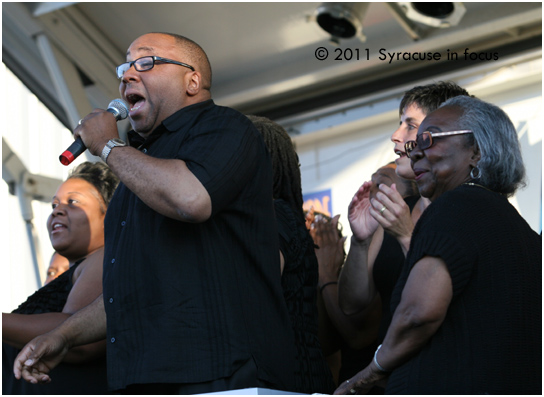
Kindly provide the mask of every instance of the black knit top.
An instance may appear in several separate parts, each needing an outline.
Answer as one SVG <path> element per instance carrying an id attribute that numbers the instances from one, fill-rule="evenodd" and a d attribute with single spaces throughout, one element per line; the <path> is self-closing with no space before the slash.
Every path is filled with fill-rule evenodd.
<path id="1" fill-rule="evenodd" d="M 80 264 L 85 258 L 78 261 L 67 270 L 49 283 L 38 289 L 35 293 L 28 297 L 26 301 L 19 305 L 17 309 L 13 310 L 13 313 L 24 314 L 34 314 L 54 312 L 62 312 L 73 285 L 72 280 L 74 272 Z"/>
<path id="2" fill-rule="evenodd" d="M 48 384 L 30 384 L 23 380 L 16 380 L 12 373 L 13 363 L 20 350 L 3 343 L 2 366 L 2 394 L 13 394 L 44 395 L 48 394 L 61 395 L 90 394 L 107 394 L 106 363 L 105 356 L 83 364 L 73 364 L 61 363 L 49 373 L 53 381 Z M 73 285 L 72 280 L 74 272 L 84 259 L 74 264 L 65 272 L 55 279 L 38 290 L 17 308 L 12 313 L 29 315 L 56 312 L 62 312 Z"/>
<path id="3" fill-rule="evenodd" d="M 541 313 L 542 241 L 505 197 L 478 186 L 463 185 L 442 195 L 429 206 L 415 227 L 407 260 L 392 298 L 392 310 L 397 307 L 410 270 L 418 260 L 425 256 L 441 257 L 445 262 L 452 280 L 453 297 L 443 324 L 417 355 L 392 373 L 385 392 L 393 394 L 541 394 L 542 367 L 541 342 L 542 338 Z"/>

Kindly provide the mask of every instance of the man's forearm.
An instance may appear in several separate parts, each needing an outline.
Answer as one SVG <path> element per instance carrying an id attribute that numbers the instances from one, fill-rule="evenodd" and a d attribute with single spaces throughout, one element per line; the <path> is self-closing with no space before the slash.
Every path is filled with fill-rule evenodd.
<path id="1" fill-rule="evenodd" d="M 51 332 L 62 335 L 69 347 L 79 346 L 99 341 L 105 339 L 107 334 L 106 321 L 106 315 L 103 300 L 103 295 L 100 295 L 95 301 L 75 313 Z"/>
<path id="2" fill-rule="evenodd" d="M 207 191 L 182 160 L 176 159 L 160 159 L 146 155 L 131 147 L 119 147 L 112 150 L 108 158 L 108 165 L 126 186 L 144 202 L 157 212 L 170 218 L 186 222 L 197 223 L 206 221 L 211 214 L 211 200 Z"/>

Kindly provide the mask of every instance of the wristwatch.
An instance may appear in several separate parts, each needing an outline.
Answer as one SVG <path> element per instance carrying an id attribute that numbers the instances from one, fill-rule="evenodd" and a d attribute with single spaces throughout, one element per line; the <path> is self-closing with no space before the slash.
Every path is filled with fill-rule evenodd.
<path id="1" fill-rule="evenodd" d="M 102 160 L 106 163 L 107 163 L 107 159 L 112 149 L 112 148 L 117 147 L 127 146 L 127 143 L 120 139 L 116 138 L 109 140 L 104 147 L 100 156 Z"/>

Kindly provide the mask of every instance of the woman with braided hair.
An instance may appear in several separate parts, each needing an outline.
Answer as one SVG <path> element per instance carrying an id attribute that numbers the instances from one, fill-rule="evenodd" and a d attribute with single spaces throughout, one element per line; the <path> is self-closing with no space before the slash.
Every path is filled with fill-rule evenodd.
<path id="1" fill-rule="evenodd" d="M 264 117 L 248 116 L 261 133 L 270 153 L 273 171 L 273 195 L 280 245 L 280 264 L 282 272 L 282 285 L 285 299 L 295 335 L 297 357 L 296 382 L 296 392 L 309 394 L 314 393 L 323 393 L 330 394 L 335 388 L 331 372 L 324 358 L 318 336 L 317 288 L 318 278 L 318 265 L 314 250 L 314 243 L 305 225 L 301 184 L 301 177 L 297 155 L 290 137 L 283 127 Z"/>

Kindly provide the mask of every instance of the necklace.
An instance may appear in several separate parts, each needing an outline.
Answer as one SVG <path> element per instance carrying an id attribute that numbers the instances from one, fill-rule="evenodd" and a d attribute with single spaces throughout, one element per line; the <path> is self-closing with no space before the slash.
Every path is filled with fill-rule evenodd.
<path id="1" fill-rule="evenodd" d="M 471 182 L 467 182 L 462 184 L 465 185 L 474 186 L 482 188 L 491 192 L 493 192 L 493 191 L 486 187 L 479 184 L 478 184 Z"/>

